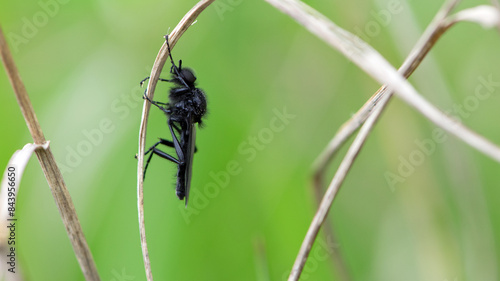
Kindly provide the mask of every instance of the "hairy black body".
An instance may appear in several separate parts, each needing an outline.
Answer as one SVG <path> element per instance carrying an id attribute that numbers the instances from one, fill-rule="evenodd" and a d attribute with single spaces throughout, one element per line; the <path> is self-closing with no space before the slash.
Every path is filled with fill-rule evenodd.
<path id="1" fill-rule="evenodd" d="M 196 77 L 191 69 L 187 68 L 182 68 L 182 60 L 179 61 L 179 67 L 176 66 L 172 57 L 167 35 L 166 40 L 172 65 L 170 71 L 171 75 L 171 79 L 158 79 L 161 81 L 170 82 L 175 84 L 170 90 L 168 103 L 164 103 L 150 100 L 145 93 L 144 97 L 150 102 L 164 112 L 167 117 L 167 123 L 173 141 L 167 140 L 162 138 L 145 152 L 145 156 L 149 154 L 144 170 L 144 176 L 153 155 L 157 155 L 178 165 L 176 193 L 180 200 L 184 199 L 187 206 L 191 181 L 193 157 L 195 152 L 196 124 L 202 125 L 202 119 L 206 113 L 207 109 L 207 104 L 206 97 L 203 91 L 195 86 Z M 177 155 L 177 158 L 157 148 L 159 144 L 174 148 Z M 149 77 L 140 82 L 142 85 Z"/>

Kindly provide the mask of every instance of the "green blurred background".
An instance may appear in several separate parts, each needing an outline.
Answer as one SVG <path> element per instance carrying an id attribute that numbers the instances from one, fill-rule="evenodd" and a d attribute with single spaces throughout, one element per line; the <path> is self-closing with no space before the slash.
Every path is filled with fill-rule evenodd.
<path id="1" fill-rule="evenodd" d="M 340 127 L 380 86 L 349 61 L 289 18 L 262 0 L 217 0 L 180 39 L 172 54 L 197 72 L 199 85 L 208 95 L 209 109 L 205 127 L 198 132 L 190 206 L 186 210 L 174 194 L 176 166 L 163 160 L 154 158 L 145 183 L 146 230 L 155 280 L 285 280 L 316 209 L 310 185 L 311 164 Z M 196 1 L 1 1 L 0 20 L 41 126 L 61 167 L 102 280 L 145 280 L 139 237 L 136 200 L 136 158 L 143 89 L 138 88 L 139 81 L 147 76 L 168 29 L 172 29 Z M 450 136 L 428 153 L 416 143 L 431 143 L 435 126 L 398 99 L 392 102 L 369 138 L 347 178 L 328 218 L 336 228 L 338 243 L 331 245 L 331 238 L 319 237 L 301 280 L 339 280 L 329 254 L 334 247 L 342 252 L 353 280 L 454 280 L 498 280 L 500 219 L 498 163 Z M 500 103 L 500 42 L 498 30 L 486 30 L 473 23 L 461 23 L 445 34 L 410 80 L 418 91 L 446 112 L 464 106 L 463 123 L 500 145 L 500 123 L 497 116 Z M 17 204 L 19 266 L 27 280 L 84 280 L 53 199 L 37 161 L 31 160 L 25 173 Z M 397 68 L 444 1 L 355 0 L 351 1 L 306 1 L 345 29 L 360 34 Z M 4 168 L 13 151 L 32 141 L 3 68 L 0 72 L 1 163 Z M 169 137 L 164 114 L 154 109 L 149 122 L 147 144 L 151 145 L 159 137 Z M 474 102 L 474 92 L 483 79 L 496 81 L 487 98 Z M 155 99 L 167 101 L 168 84 L 158 85 Z M 490 3 L 486 1 L 463 1 L 459 9 Z M 415 163 L 407 174 L 398 172 L 406 161 Z M 392 185 L 386 179 L 389 172 L 402 177 Z M 327 178 L 332 177 L 341 157 L 330 167 Z M 276 119 L 284 110 L 295 118 Z M 390 5 L 399 5 L 398 13 L 388 13 Z M 234 174 L 223 176 L 229 168 Z"/>

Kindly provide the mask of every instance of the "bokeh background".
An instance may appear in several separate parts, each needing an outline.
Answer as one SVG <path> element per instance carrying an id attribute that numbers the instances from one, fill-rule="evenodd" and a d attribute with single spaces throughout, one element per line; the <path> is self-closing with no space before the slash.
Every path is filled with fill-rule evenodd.
<path id="1" fill-rule="evenodd" d="M 145 184 L 146 229 L 155 280 L 285 280 L 316 209 L 310 182 L 311 164 L 339 128 L 380 86 L 348 60 L 264 1 L 236 0 L 217 0 L 181 38 L 172 53 L 197 73 L 199 86 L 206 91 L 210 105 L 204 128 L 198 131 L 191 200 L 187 210 L 174 194 L 176 167 L 163 159 L 153 159 Z M 102 280 L 145 280 L 139 237 L 136 201 L 136 158 L 142 102 L 139 81 L 147 76 L 166 35 L 196 1 L 42 1 L 1 1 L 0 20 L 42 128 L 61 167 Z M 353 280 L 483 280 L 499 280 L 500 192 L 499 164 L 449 135 L 439 142 L 433 140 L 434 125 L 396 98 L 377 124 L 342 187 L 328 218 L 335 227 L 338 241 L 319 236 L 301 280 L 340 280 L 331 260 L 333 249 L 341 251 Z M 500 123 L 497 119 L 500 105 L 500 39 L 498 30 L 486 30 L 473 23 L 460 23 L 444 35 L 410 80 L 421 94 L 442 109 L 458 116 L 473 129 L 500 145 Z M 53 199 L 37 161 L 31 160 L 23 178 L 18 200 L 18 264 L 26 280 L 84 280 Z M 444 1 L 355 0 L 351 1 L 305 1 L 344 28 L 364 38 L 397 68 Z M 0 71 L 1 164 L 3 169 L 12 153 L 31 140 L 3 67 Z M 169 137 L 164 114 L 154 109 L 149 122 L 147 144 L 155 143 L 157 137 Z M 167 101 L 168 85 L 160 83 L 154 99 Z M 480 100 L 473 95 L 483 80 L 495 81 L 482 89 L 485 98 Z M 465 0 L 458 9 L 489 3 Z M 327 178 L 332 177 L 341 157 L 330 167 Z"/>

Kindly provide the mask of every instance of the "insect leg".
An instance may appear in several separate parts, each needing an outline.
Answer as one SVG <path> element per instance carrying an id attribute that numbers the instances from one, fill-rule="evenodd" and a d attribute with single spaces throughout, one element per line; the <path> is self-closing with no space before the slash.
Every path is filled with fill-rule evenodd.
<path id="1" fill-rule="evenodd" d="M 161 138 L 159 138 L 162 144 L 167 146 L 170 147 L 174 148 L 174 145 L 172 141 Z"/>
<path id="2" fill-rule="evenodd" d="M 180 59 L 179 63 L 179 67 L 176 66 L 171 54 L 171 51 L 168 38 L 168 33 L 165 37 L 167 45 L 167 46 L 169 52 L 169 56 L 171 60 L 172 66 L 170 72 L 175 74 L 178 79 L 183 83 L 185 87 L 189 88 L 189 87 L 180 74 L 181 66 L 182 66 L 182 62 Z M 173 69 L 173 73 L 172 71 Z"/>
<path id="3" fill-rule="evenodd" d="M 181 129 L 174 123 L 172 123 L 172 127 L 180 134 L 181 134 Z M 196 153 L 197 151 L 197 147 L 195 146 L 194 152 Z M 174 147 L 173 144 L 171 141 L 172 144 L 173 145 L 169 145 L 170 147 Z M 166 141 L 171 142 L 167 140 L 166 140 Z"/>
<path id="4" fill-rule="evenodd" d="M 174 146 L 173 142 L 162 138 L 159 138 L 160 140 L 148 149 L 145 153 L 145 155 L 149 154 L 152 151 L 160 144 L 162 144 L 169 147 L 174 147 Z"/>
<path id="5" fill-rule="evenodd" d="M 162 144 L 171 147 L 173 147 L 173 143 L 170 141 L 160 138 L 160 141 L 159 141 L 152 146 L 145 152 L 145 156 L 149 154 L 150 154 L 147 160 L 145 165 L 143 174 L 143 178 L 145 178 L 146 172 L 153 155 L 155 154 L 163 158 L 178 164 L 181 163 L 177 159 L 170 155 L 156 148 L 159 144 Z"/>
<path id="6" fill-rule="evenodd" d="M 146 81 L 151 78 L 150 77 L 149 75 L 148 77 L 147 77 L 140 81 L 140 86 L 142 87 L 145 81 Z M 172 82 L 172 81 L 168 79 L 158 78 L 159 81 L 166 82 Z"/>
<path id="7" fill-rule="evenodd" d="M 147 92 L 146 89 L 143 95 L 143 99 L 145 99 L 149 101 L 149 102 L 157 107 L 164 112 L 164 113 L 169 114 L 169 112 L 167 108 L 163 106 L 168 106 L 168 103 L 159 102 L 151 100 L 147 95 Z"/>
<path id="8" fill-rule="evenodd" d="M 181 129 L 174 123 L 172 123 L 172 127 L 180 134 L 181 134 Z M 197 152 L 197 148 L 195 145 L 194 151 L 195 153 Z M 170 147 L 174 147 L 173 145 Z"/>
<path id="9" fill-rule="evenodd" d="M 143 98 L 147 100 L 152 104 L 163 110 L 163 108 L 160 104 L 159 106 L 159 103 L 150 99 L 147 95 L 147 90 L 145 90 L 143 96 Z"/>
<path id="10" fill-rule="evenodd" d="M 154 154 L 155 154 L 163 158 L 173 162 L 177 164 L 180 164 L 179 160 L 178 160 L 174 157 L 165 152 L 162 151 L 156 148 L 154 148 L 151 155 Z"/>
<path id="11" fill-rule="evenodd" d="M 178 156 L 179 162 L 182 163 L 183 163 L 185 158 L 184 155 L 182 148 L 178 140 L 173 128 L 176 126 L 170 118 L 167 123 L 172 136 L 172 139 L 174 147 Z"/>
<path id="12" fill-rule="evenodd" d="M 165 35 L 166 43 L 167 43 L 167 47 L 169 52 L 169 56 L 171 60 L 172 66 L 173 67 L 176 69 L 176 72 L 177 72 L 177 68 L 173 60 L 171 53 L 171 49 L 169 43 L 169 38 L 168 40 L 169 35 L 167 35 L 169 34 Z M 175 73 L 177 74 L 179 73 L 177 73 Z"/>
<path id="13" fill-rule="evenodd" d="M 142 87 L 145 81 L 146 81 L 151 78 L 149 76 L 140 81 L 140 86 Z"/>
<path id="14" fill-rule="evenodd" d="M 175 130 L 176 128 L 176 130 L 180 135 L 181 133 L 181 129 L 174 123 L 172 123 L 172 126 Z"/>

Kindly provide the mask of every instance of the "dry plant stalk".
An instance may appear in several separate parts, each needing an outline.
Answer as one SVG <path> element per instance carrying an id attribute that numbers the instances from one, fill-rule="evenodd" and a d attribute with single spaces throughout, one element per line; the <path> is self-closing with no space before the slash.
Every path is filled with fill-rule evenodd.
<path id="1" fill-rule="evenodd" d="M 98 281 L 100 278 L 89 248 L 84 236 L 82 228 L 79 221 L 70 195 L 67 189 L 61 173 L 57 165 L 53 155 L 49 147 L 46 149 L 39 149 L 35 150 L 36 154 L 48 183 L 73 247 L 76 256 L 86 280 Z M 0 29 L 0 51 L 3 63 L 14 91 L 17 100 L 35 144 L 40 145 L 45 144 L 46 141 L 34 111 L 11 54 L 1 28 Z"/>
<path id="2" fill-rule="evenodd" d="M 151 104 L 145 100 L 144 104 L 139 133 L 139 146 L 137 158 L 138 158 L 137 182 L 138 213 L 140 236 L 143 258 L 147 280 L 152 281 L 153 279 L 146 239 L 145 227 L 144 206 L 143 181 L 143 171 L 146 133 L 147 123 Z M 172 49 L 183 34 L 195 21 L 201 12 L 211 4 L 215 0 L 202 0 L 195 5 L 181 20 L 169 35 L 169 41 L 170 49 Z M 158 54 L 154 62 L 147 88 L 146 93 L 149 99 L 153 100 L 154 93 L 157 82 L 163 67 L 169 55 L 167 44 L 165 42 L 160 49 Z"/>
<path id="3" fill-rule="evenodd" d="M 49 145 L 49 141 L 42 145 L 37 145 L 30 143 L 26 144 L 22 150 L 18 150 L 13 153 L 2 177 L 0 195 L 0 220 L 1 224 L 0 231 L 0 260 L 2 260 L 0 267 L 0 280 L 19 281 L 24 281 L 22 267 L 18 265 L 12 266 L 12 263 L 10 259 L 12 253 L 16 248 L 12 249 L 9 242 L 11 230 L 11 223 L 16 224 L 17 218 L 15 215 L 15 205 L 20 187 L 22 177 L 29 160 L 36 149 L 47 149 Z"/>
<path id="4" fill-rule="evenodd" d="M 409 77 L 441 36 L 453 25 L 461 21 L 469 21 L 476 22 L 486 27 L 493 27 L 499 25 L 500 9 L 489 6 L 481 6 L 464 10 L 455 15 L 450 15 L 451 11 L 456 7 L 459 1 L 449 1 L 442 7 L 406 59 L 399 71 L 405 78 Z M 379 99 L 381 95 L 387 94 L 392 96 L 392 93 L 386 91 L 388 86 L 384 85 L 377 91 L 353 117 L 340 128 L 335 136 L 315 162 L 313 166 L 313 181 L 314 189 L 317 199 L 319 197 L 318 206 L 321 202 L 323 178 L 326 168 L 332 160 L 335 154 L 347 140 L 360 126 L 365 120 L 376 119 L 380 116 L 380 111 L 372 112 L 372 110 L 378 102 L 381 107 L 385 107 L 389 99 L 383 101 Z M 327 233 L 332 231 L 331 226 L 325 229 Z M 485 12 L 482 15 L 477 13 L 479 11 Z M 456 15 L 462 15 L 461 18 Z M 329 223 L 326 220 L 325 224 Z"/>
<path id="5" fill-rule="evenodd" d="M 387 85 L 384 85 L 346 122 L 342 125 L 333 138 L 315 161 L 312 167 L 313 175 L 313 184 L 317 196 L 321 197 L 321 188 L 325 171 L 331 161 L 337 152 L 347 140 L 365 121 L 370 115 L 373 109 L 378 102 L 381 96 L 387 93 Z M 458 2 L 448 2 L 437 14 L 402 65 L 398 71 L 402 75 L 407 79 L 419 65 L 423 59 L 441 36 L 444 33 L 455 24 L 462 21 L 455 16 L 448 16 Z M 483 9 L 489 8 L 490 12 L 500 12 L 500 5 L 497 1 L 493 0 L 494 7 L 482 6 Z M 461 12 L 469 12 L 477 8 L 473 8 Z M 485 27 L 491 27 L 496 24 L 498 26 L 500 22 L 493 23 L 495 24 Z M 491 18 L 486 20 L 486 22 L 492 22 Z"/>
<path id="6" fill-rule="evenodd" d="M 293 0 L 266 0 L 273 5 L 289 15 L 303 25 L 312 33 L 340 51 L 379 82 L 390 85 L 381 88 L 365 106 L 360 110 L 360 114 L 354 118 L 356 122 L 349 121 L 347 129 L 342 128 L 343 135 L 331 141 L 332 145 L 318 162 L 317 166 L 319 170 L 324 169 L 321 165 L 327 164 L 337 149 L 359 126 L 365 118 L 368 118 L 350 147 L 339 167 L 325 195 L 306 235 L 288 280 L 298 280 L 313 243 L 337 193 L 346 175 L 374 125 L 391 96 L 391 91 L 395 90 L 397 95 L 420 112 L 429 119 L 449 132 L 454 134 L 473 147 L 500 162 L 500 149 L 486 139 L 478 135 L 461 124 L 452 120 L 420 96 L 404 78 L 408 77 L 442 33 L 458 20 L 446 17 L 458 2 L 453 0 L 446 3 L 424 35 L 412 52 L 401 69 L 398 75 L 384 58 L 363 41 L 355 36 L 338 27 L 318 12 L 299 1 Z M 464 20 L 475 21 L 486 26 L 497 25 L 499 21 L 498 11 L 483 7 L 477 10 L 470 9 L 465 14 Z M 478 10 L 484 11 L 483 15 L 488 14 L 488 17 L 482 18 L 476 15 Z M 317 176 L 315 182 L 321 182 Z M 383 90 L 390 94 L 382 94 Z"/>
<path id="7" fill-rule="evenodd" d="M 382 96 L 388 93 L 387 85 L 382 85 L 372 96 L 350 119 L 342 125 L 333 138 L 315 161 L 313 165 L 313 177 L 315 186 L 321 185 L 323 180 L 323 175 L 327 166 L 332 160 L 336 153 L 348 139 L 366 120 L 370 115 Z M 398 70 L 403 77 L 408 78 L 414 72 L 437 41 L 453 24 L 444 21 L 454 7 L 459 3 L 457 2 L 448 2 L 437 14 L 415 46 Z"/>
<path id="8" fill-rule="evenodd" d="M 340 28 L 323 15 L 300 1 L 294 0 L 266 0 L 284 12 L 290 15 L 310 31 L 328 44 L 341 52 L 348 58 L 373 78 L 382 84 L 388 84 L 394 91 L 396 95 L 409 105 L 413 107 L 428 119 L 440 127 L 457 137 L 477 150 L 497 161 L 500 162 L 500 148 L 487 139 L 476 133 L 447 115 L 438 109 L 419 94 L 407 80 L 402 76 L 375 50 L 365 42 L 356 36 Z"/>
<path id="9" fill-rule="evenodd" d="M 318 207 L 321 203 L 323 195 L 323 189 L 324 175 L 328 166 L 331 162 L 338 151 L 362 124 L 371 116 L 376 119 L 380 116 L 381 111 L 373 111 L 378 103 L 382 109 L 386 107 L 389 101 L 392 96 L 392 92 L 388 92 L 388 86 L 383 84 L 372 96 L 350 119 L 342 125 L 333 138 L 314 162 L 313 167 L 312 185 Z M 401 75 L 407 78 L 414 72 L 437 41 L 453 24 L 446 23 L 445 19 L 459 2 L 453 1 L 445 4 L 438 12 L 422 36 L 418 41 L 398 71 Z M 347 269 L 340 253 L 336 253 L 334 257 L 336 265 L 340 272 L 342 280 L 350 280 Z M 335 237 L 333 229 L 329 222 L 325 221 L 325 227 L 323 228 L 327 237 Z M 391 97 L 382 100 L 383 95 L 390 95 Z"/>

